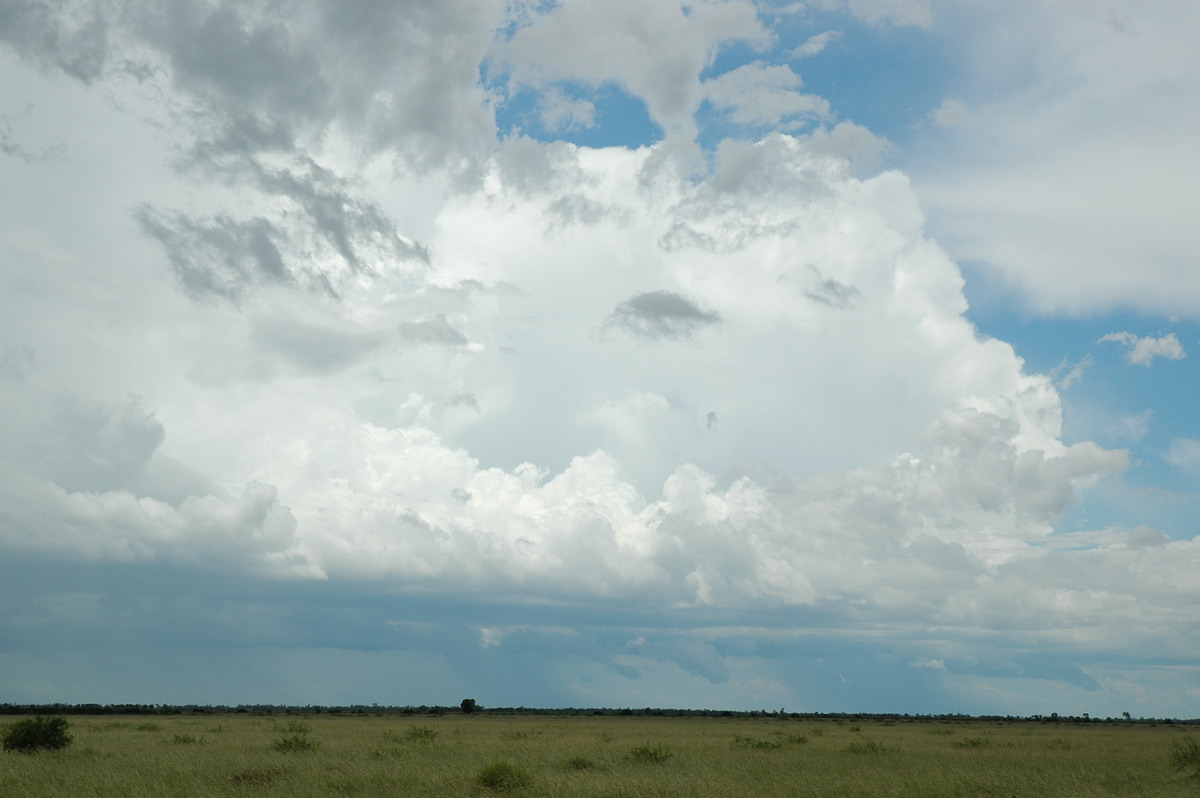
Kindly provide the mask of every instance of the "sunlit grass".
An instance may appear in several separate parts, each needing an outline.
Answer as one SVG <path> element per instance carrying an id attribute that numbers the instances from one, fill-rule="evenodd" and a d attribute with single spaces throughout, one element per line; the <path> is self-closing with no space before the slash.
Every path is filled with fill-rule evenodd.
<path id="1" fill-rule="evenodd" d="M 492 794 L 610 798 L 617 796 L 923 796 L 1034 795 L 1044 798 L 1075 796 L 1174 796 L 1197 793 L 1197 779 L 1172 763 L 1187 750 L 1188 730 L 1177 725 L 891 722 L 856 721 L 857 731 L 836 720 L 770 718 L 502 716 L 478 713 L 467 716 L 189 716 L 120 719 L 70 718 L 74 744 L 63 751 L 0 755 L 0 782 L 6 795 L 45 796 L 317 796 L 340 795 L 472 796 Z"/>

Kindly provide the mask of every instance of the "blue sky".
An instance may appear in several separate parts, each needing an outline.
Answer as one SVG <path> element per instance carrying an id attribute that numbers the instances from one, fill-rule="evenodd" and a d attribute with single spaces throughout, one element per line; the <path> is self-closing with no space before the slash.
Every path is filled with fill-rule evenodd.
<path id="1" fill-rule="evenodd" d="M 967 3 L 937 0 L 438 2 L 167 4 L 0 0 L 0 526 L 0 701 L 453 704 L 470 695 L 486 706 L 654 706 L 841 711 L 1200 716 L 1197 371 L 1200 289 L 1193 230 L 1198 12 L 1185 3 Z"/>

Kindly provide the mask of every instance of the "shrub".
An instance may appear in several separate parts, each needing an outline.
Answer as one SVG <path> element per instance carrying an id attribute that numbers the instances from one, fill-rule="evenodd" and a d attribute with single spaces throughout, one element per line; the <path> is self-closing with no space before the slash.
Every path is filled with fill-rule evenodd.
<path id="1" fill-rule="evenodd" d="M 230 780 L 233 784 L 264 787 L 273 783 L 286 772 L 278 768 L 267 768 L 265 769 L 247 769 L 236 772 L 232 775 Z"/>
<path id="2" fill-rule="evenodd" d="M 68 730 L 68 723 L 64 718 L 36 716 L 36 717 L 19 721 L 10 726 L 4 736 L 3 747 L 5 751 L 15 751 L 23 753 L 32 753 L 39 750 L 60 750 L 70 745 L 73 739 Z"/>
<path id="3" fill-rule="evenodd" d="M 631 749 L 629 756 L 634 762 L 643 763 L 659 763 L 664 762 L 673 756 L 673 752 L 659 744 L 657 744 L 652 747 L 648 745 L 640 746 Z"/>
<path id="4" fill-rule="evenodd" d="M 504 761 L 495 761 L 483 767 L 476 776 L 475 782 L 484 788 L 497 792 L 506 792 L 516 790 L 527 789 L 532 786 L 533 778 L 527 771 Z"/>
<path id="5" fill-rule="evenodd" d="M 1193 777 L 1200 778 L 1200 744 L 1193 737 L 1184 737 L 1173 742 L 1170 751 L 1170 760 L 1173 767 L 1178 770 L 1191 770 Z"/>
<path id="6" fill-rule="evenodd" d="M 770 740 L 736 735 L 732 743 L 734 747 L 745 749 L 772 750 L 776 750 L 782 748 L 782 742 L 777 740 Z"/>
<path id="7" fill-rule="evenodd" d="M 983 737 L 970 737 L 954 743 L 954 746 L 960 748 L 979 748 L 984 747 L 990 744 L 990 739 Z"/>
<path id="8" fill-rule="evenodd" d="M 412 726 L 406 731 L 404 739 L 411 742 L 431 743 L 440 733 L 436 730 L 428 727 Z"/>
<path id="9" fill-rule="evenodd" d="M 585 770 L 593 768 L 596 766 L 594 761 L 586 757 L 578 756 L 567 761 L 567 767 L 574 770 Z"/>
<path id="10" fill-rule="evenodd" d="M 303 734 L 295 734 L 281 737 L 271 744 L 271 748 L 276 751 L 288 753 L 297 752 L 306 752 L 315 750 L 320 746 L 317 742 L 312 740 Z"/>
<path id="11" fill-rule="evenodd" d="M 853 741 L 844 749 L 847 753 L 860 754 L 876 754 L 881 753 L 886 750 L 885 746 L 876 741 L 867 739 Z"/>

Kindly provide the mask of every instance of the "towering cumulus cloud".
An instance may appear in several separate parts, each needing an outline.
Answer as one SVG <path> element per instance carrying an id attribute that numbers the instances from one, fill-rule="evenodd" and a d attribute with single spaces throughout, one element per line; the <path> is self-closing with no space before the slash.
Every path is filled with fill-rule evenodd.
<path id="1" fill-rule="evenodd" d="M 0 0 L 0 109 L 0 135 L 0 260 L 0 577 L 13 580 L 0 617 L 0 691 L 17 700 L 379 701 L 425 703 L 492 691 L 485 703 L 792 706 L 833 709 L 1024 711 L 1048 697 L 1097 693 L 1115 703 L 1139 666 L 1138 646 L 1180 622 L 1180 597 L 1195 595 L 1196 542 L 1171 541 L 1148 527 L 1066 535 L 1060 522 L 1087 487 L 1126 468 L 1127 452 L 1064 436 L 1063 406 L 1054 384 L 968 320 L 961 270 L 928 234 L 918 195 L 903 172 L 873 168 L 890 143 L 838 115 L 781 57 L 816 59 L 848 38 L 825 23 L 929 25 L 926 3 L 819 3 L 821 20 L 785 46 L 774 38 L 799 10 L 731 0 L 627 2 L 164 3 Z M 110 647 L 86 675 L 63 652 L 97 628 L 145 658 L 150 694 L 135 695 Z M 654 142 L 589 146 L 573 141 L 635 111 L 661 133 Z M 221 672 L 276 674 L 180 684 L 167 662 L 174 646 Z M 906 685 L 913 702 L 845 687 L 858 679 Z M 1125 333 L 1106 337 L 1152 357 L 1177 357 Z M 703 119 L 742 135 L 706 145 Z M 1172 657 L 1197 653 L 1181 636 Z"/>

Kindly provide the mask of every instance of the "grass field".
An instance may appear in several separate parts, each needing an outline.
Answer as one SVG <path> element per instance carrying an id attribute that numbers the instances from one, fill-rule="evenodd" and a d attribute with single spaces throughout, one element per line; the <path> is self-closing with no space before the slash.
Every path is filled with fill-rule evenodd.
<path id="1" fill-rule="evenodd" d="M 476 713 L 470 716 L 234 715 L 69 718 L 74 744 L 58 752 L 0 754 L 0 794 L 25 798 L 56 796 L 132 798 L 175 796 L 569 796 L 908 796 L 926 798 L 957 796 L 1089 796 L 1200 796 L 1200 779 L 1170 767 L 1171 748 L 1200 733 L 1179 725 L 816 720 L 788 718 L 505 716 Z"/>

